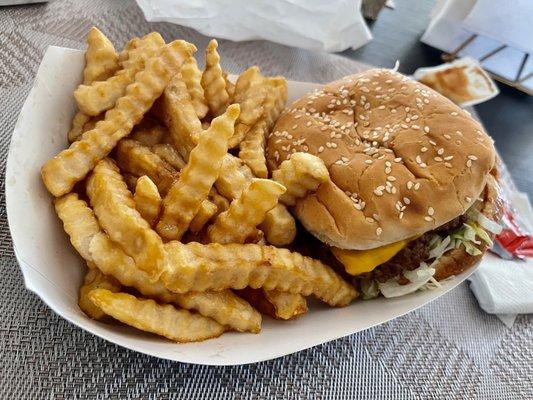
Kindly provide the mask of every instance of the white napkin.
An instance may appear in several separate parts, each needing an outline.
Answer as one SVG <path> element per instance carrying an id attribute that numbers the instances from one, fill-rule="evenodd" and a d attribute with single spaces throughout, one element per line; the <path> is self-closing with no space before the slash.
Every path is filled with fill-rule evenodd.
<path id="1" fill-rule="evenodd" d="M 478 269 L 469 279 L 471 283 L 470 287 L 477 299 L 481 308 L 488 313 L 495 314 L 506 326 L 512 326 L 517 314 L 533 313 L 533 258 L 527 258 L 523 261 L 515 261 L 505 260 L 489 253 L 485 255 Z M 533 232 L 533 212 L 527 197 L 524 193 L 516 193 L 512 201 L 513 206 L 523 219 L 529 232 Z"/>
<path id="2" fill-rule="evenodd" d="M 373 39 L 360 11 L 362 0 L 330 0 L 326 2 L 321 0 L 191 0 L 186 2 L 174 0 L 136 0 L 148 21 L 165 21 L 193 28 L 204 35 L 238 41 L 264 39 L 283 44 L 302 48 L 332 52 L 342 51 L 349 48 L 358 48 Z"/>

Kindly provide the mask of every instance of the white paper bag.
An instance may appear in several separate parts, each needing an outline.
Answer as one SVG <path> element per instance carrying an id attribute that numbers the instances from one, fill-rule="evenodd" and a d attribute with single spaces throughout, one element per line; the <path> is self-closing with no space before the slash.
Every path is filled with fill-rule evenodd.
<path id="1" fill-rule="evenodd" d="M 177 0 L 136 0 L 148 21 L 165 21 L 192 28 L 208 36 L 238 41 L 264 39 L 291 46 L 315 50 L 334 52 L 361 47 L 373 38 L 360 12 L 361 0 L 272 0 L 268 1 L 256 0 L 191 0 L 186 2 Z"/>

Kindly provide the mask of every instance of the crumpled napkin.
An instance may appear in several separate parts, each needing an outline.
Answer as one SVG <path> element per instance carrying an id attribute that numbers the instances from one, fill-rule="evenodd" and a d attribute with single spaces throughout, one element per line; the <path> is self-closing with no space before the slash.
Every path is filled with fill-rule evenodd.
<path id="1" fill-rule="evenodd" d="M 527 258 L 523 260 L 506 260 L 489 253 L 483 258 L 477 270 L 470 278 L 470 288 L 476 297 L 481 308 L 487 313 L 494 314 L 508 327 L 512 327 L 517 314 L 533 313 L 533 258 Z M 527 197 L 524 193 L 515 193 L 512 200 L 513 206 L 524 222 L 529 232 L 533 232 L 533 212 Z"/>
<path id="2" fill-rule="evenodd" d="M 373 38 L 361 14 L 361 0 L 272 0 L 268 1 L 258 0 L 192 0 L 185 2 L 174 0 L 136 0 L 148 21 L 164 21 L 190 27 L 205 35 L 237 41 L 263 39 L 291 46 L 314 50 L 333 52 L 343 51 L 349 48 L 357 48 L 362 46 Z"/>

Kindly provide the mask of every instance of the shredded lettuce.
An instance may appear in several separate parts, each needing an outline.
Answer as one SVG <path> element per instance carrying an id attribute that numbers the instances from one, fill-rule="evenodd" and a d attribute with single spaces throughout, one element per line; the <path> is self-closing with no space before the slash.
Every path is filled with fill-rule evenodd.
<path id="1" fill-rule="evenodd" d="M 403 275 L 411 282 L 404 285 L 398 284 L 398 277 L 393 278 L 383 283 L 378 283 L 381 293 L 387 298 L 402 296 L 416 291 L 429 282 L 435 273 L 435 269 L 428 266 L 425 262 L 421 262 L 420 266 L 415 270 L 403 272 Z"/>
<path id="2" fill-rule="evenodd" d="M 362 281 L 361 286 L 361 297 L 363 300 L 367 300 L 371 299 L 376 298 L 379 294 L 380 293 L 378 284 L 376 280 L 369 280 L 367 279 Z"/>
<path id="3" fill-rule="evenodd" d="M 464 223 L 462 227 L 457 230 L 450 235 L 451 239 L 455 241 L 455 246 L 457 249 L 460 245 L 464 246 L 467 253 L 474 256 L 482 254 L 482 253 L 475 245 L 481 244 L 481 240 L 476 240 L 476 236 L 477 237 L 484 241 L 487 245 L 492 246 L 492 241 L 486 231 L 483 229 L 476 223 L 472 221 L 467 222 L 469 223 Z"/>

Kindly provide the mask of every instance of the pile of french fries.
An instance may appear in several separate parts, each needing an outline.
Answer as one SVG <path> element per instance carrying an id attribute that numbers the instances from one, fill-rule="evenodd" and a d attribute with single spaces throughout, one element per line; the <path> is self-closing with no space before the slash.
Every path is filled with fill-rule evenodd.
<path id="1" fill-rule="evenodd" d="M 205 69 L 201 71 L 194 56 L 195 46 L 182 40 L 167 42 L 156 32 L 129 41 L 120 53 L 97 28 L 89 31 L 83 82 L 74 93 L 78 108 L 68 135 L 70 146 L 45 163 L 41 171 L 44 184 L 53 196 L 56 211 L 73 246 L 87 263 L 88 269 L 79 293 L 79 306 L 90 317 L 101 320 L 114 319 L 142 330 L 157 334 L 178 342 L 198 341 L 219 336 L 225 331 L 260 332 L 261 312 L 280 319 L 291 319 L 308 311 L 305 296 L 312 295 L 332 306 L 347 306 L 357 295 L 356 290 L 329 267 L 318 261 L 280 247 L 290 245 L 296 234 L 296 223 L 286 208 L 330 178 L 321 159 L 308 154 L 296 153 L 269 176 L 264 155 L 265 139 L 285 105 L 288 85 L 283 77 L 264 77 L 256 66 L 245 70 L 233 84 L 221 67 L 215 39 L 207 46 Z"/>

